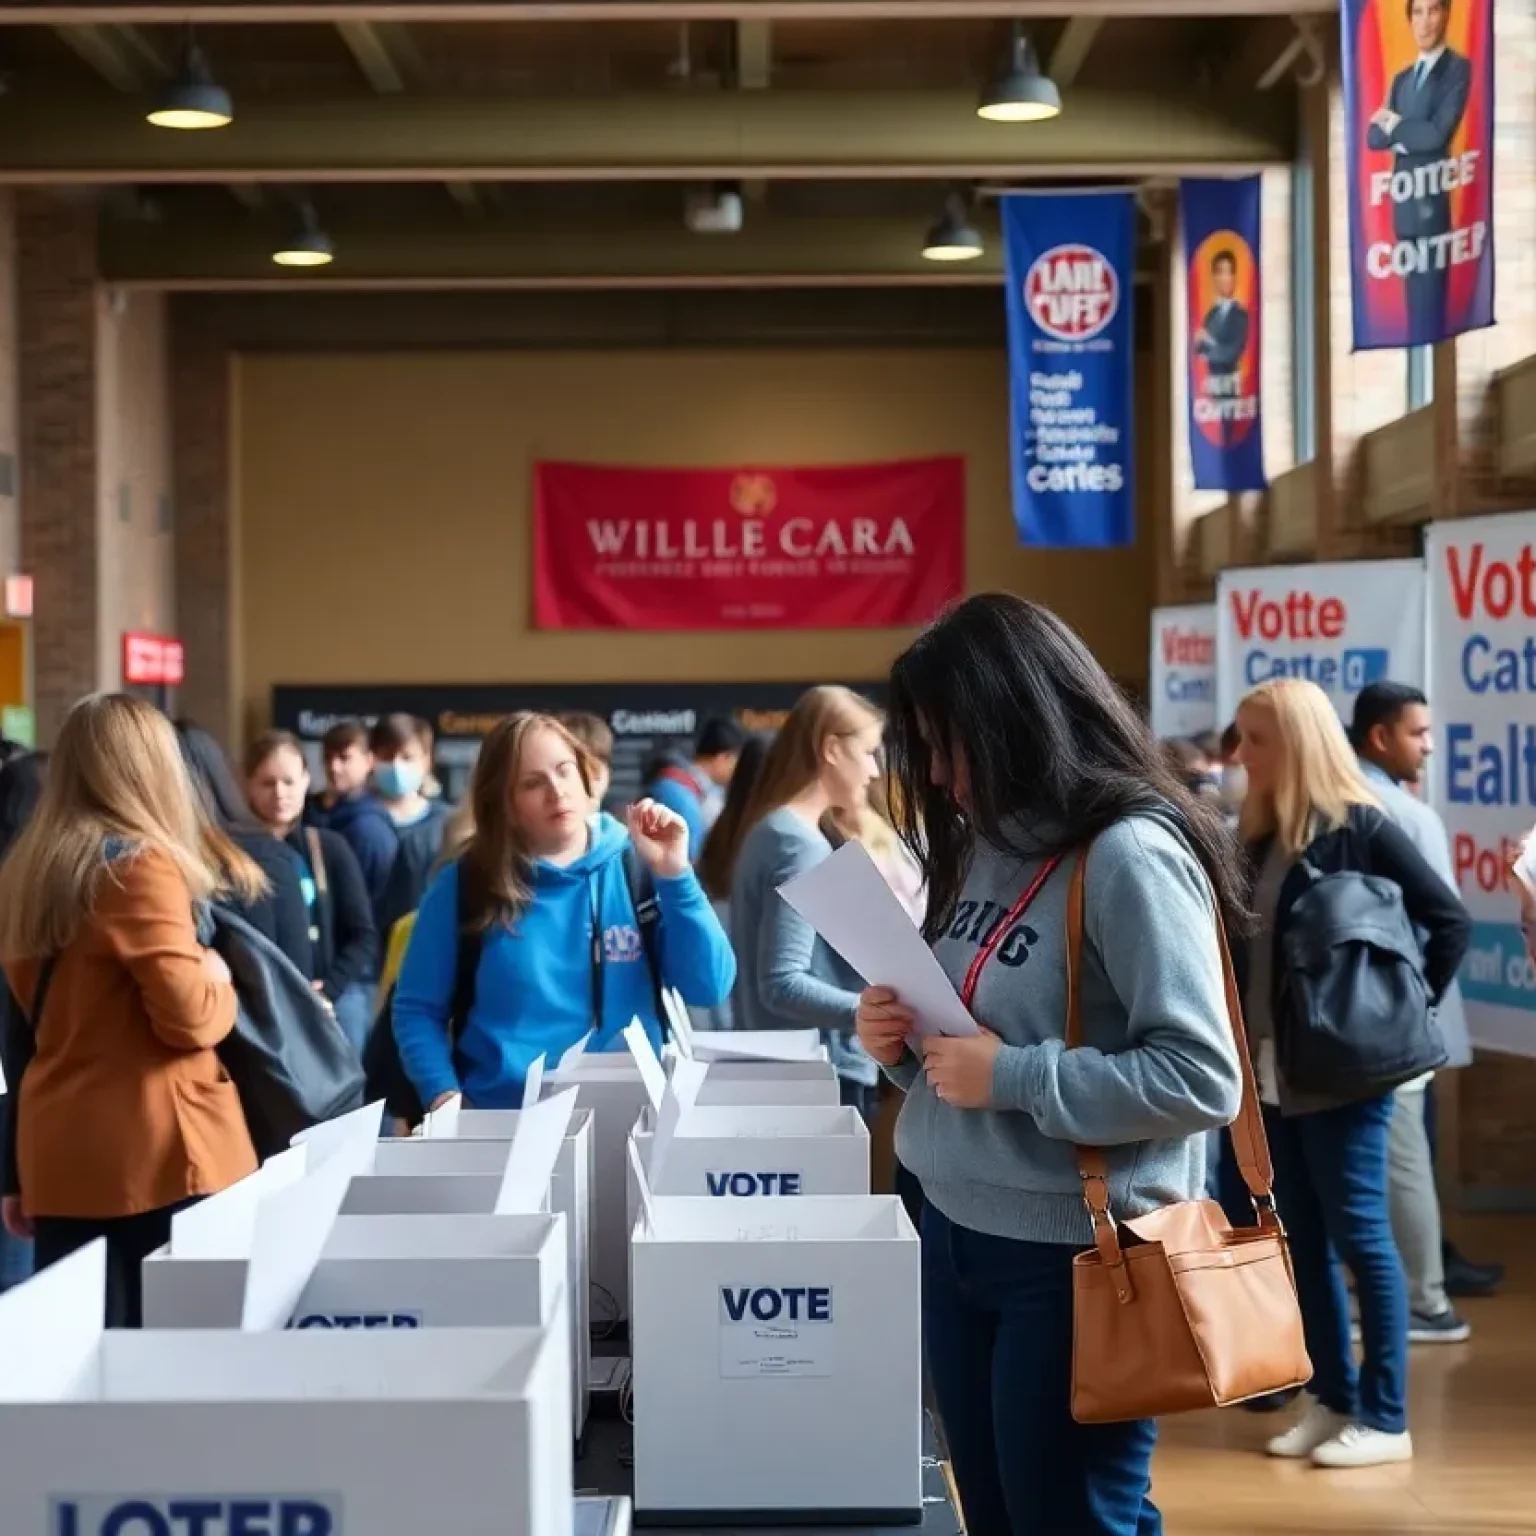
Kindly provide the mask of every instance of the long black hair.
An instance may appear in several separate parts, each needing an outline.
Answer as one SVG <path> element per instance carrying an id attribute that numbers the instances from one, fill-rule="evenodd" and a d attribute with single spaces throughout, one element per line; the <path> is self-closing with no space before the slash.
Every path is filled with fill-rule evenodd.
<path id="1" fill-rule="evenodd" d="M 1075 632 L 1045 607 L 1008 594 L 990 593 L 966 599 L 923 633 L 895 662 L 891 679 L 888 740 L 896 828 L 922 866 L 930 898 L 924 933 L 932 941 L 945 931 L 954 913 L 976 840 L 1024 854 L 1072 851 L 1133 811 L 1170 807 L 1215 889 L 1220 911 L 1229 926 L 1240 930 L 1245 919 L 1237 848 L 1216 807 L 1193 796 L 1170 769 L 1150 731 Z M 961 762 L 968 782 L 965 808 L 933 777 L 935 750 L 944 765 Z M 1025 846 L 1012 818 L 1023 812 L 1031 819 L 1031 841 Z"/>
<path id="2" fill-rule="evenodd" d="M 773 738 L 767 734 L 750 733 L 742 740 L 736 765 L 727 789 L 721 812 L 706 836 L 696 861 L 696 873 L 707 894 L 714 900 L 729 900 L 733 861 L 741 840 L 742 826 Z"/>
<path id="3" fill-rule="evenodd" d="M 214 823 L 226 832 L 261 830 L 221 747 L 209 732 L 192 722 L 184 719 L 174 723 L 182 755 L 193 783 Z"/>

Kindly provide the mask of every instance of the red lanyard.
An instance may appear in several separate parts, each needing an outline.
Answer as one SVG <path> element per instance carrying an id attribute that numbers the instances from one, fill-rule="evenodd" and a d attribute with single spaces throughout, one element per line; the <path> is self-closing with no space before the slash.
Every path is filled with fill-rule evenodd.
<path id="1" fill-rule="evenodd" d="M 970 1010 L 982 970 L 1002 942 L 1005 936 L 1024 914 L 1046 882 L 1061 862 L 1062 856 L 1058 854 L 1048 859 L 1041 868 L 1034 879 L 1007 914 L 994 928 L 975 956 L 967 972 L 960 994 L 964 1006 Z"/>

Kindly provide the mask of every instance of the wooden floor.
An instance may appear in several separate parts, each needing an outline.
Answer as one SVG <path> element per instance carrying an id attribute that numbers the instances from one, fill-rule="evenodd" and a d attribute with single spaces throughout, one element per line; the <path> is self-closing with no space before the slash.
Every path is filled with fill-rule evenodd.
<path id="1" fill-rule="evenodd" d="M 1300 1536 L 1311 1531 L 1336 1536 L 1501 1536 L 1536 1532 L 1536 1218 L 1484 1218 L 1459 1224 L 1456 1234 L 1472 1257 L 1504 1260 L 1510 1271 L 1505 1293 L 1495 1300 L 1461 1304 L 1475 1334 L 1464 1346 L 1415 1346 L 1411 1358 L 1411 1423 L 1417 1459 L 1409 1466 L 1331 1473 L 1263 1457 L 1262 1443 L 1288 1421 L 1277 1416 L 1230 1411 L 1165 1423 L 1154 1471 L 1154 1494 L 1165 1515 L 1167 1536 Z"/>

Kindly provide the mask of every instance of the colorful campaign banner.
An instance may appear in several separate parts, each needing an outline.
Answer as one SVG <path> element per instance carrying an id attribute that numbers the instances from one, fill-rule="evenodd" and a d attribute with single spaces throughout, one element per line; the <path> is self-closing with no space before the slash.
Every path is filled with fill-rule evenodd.
<path id="1" fill-rule="evenodd" d="M 1010 354 L 1011 448 L 1014 517 L 1020 543 L 1038 547 L 1083 548 L 1125 545 L 1134 541 L 1132 304 L 1135 272 L 1136 206 L 1131 192 L 1016 194 L 1001 199 L 1006 253 L 1006 296 Z"/>
<path id="2" fill-rule="evenodd" d="M 1342 25 L 1355 349 L 1392 348 L 1428 344 L 1493 324 L 1493 0 L 1343 0 Z"/>
<path id="3" fill-rule="evenodd" d="M 1151 618 L 1150 699 L 1149 715 L 1152 732 L 1160 738 L 1187 737 L 1219 728 L 1216 701 L 1216 605 L 1209 604 L 1154 608 Z"/>
<path id="4" fill-rule="evenodd" d="M 800 468 L 652 469 L 542 462 L 534 467 L 534 610 L 536 626 L 547 628 L 661 630 L 910 626 L 925 623 L 964 591 L 965 468 L 963 458 L 948 457 L 862 465 Z"/>
<path id="5" fill-rule="evenodd" d="M 1432 524 L 1427 539 L 1431 695 L 1438 749 L 1430 760 L 1430 797 L 1447 824 L 1459 887 L 1473 920 L 1473 939 L 1459 975 L 1474 1045 L 1536 1058 L 1536 975 L 1520 931 L 1518 898 L 1508 872 L 1523 839 L 1536 823 L 1536 512 Z"/>
<path id="6" fill-rule="evenodd" d="M 1266 489 L 1260 401 L 1261 377 L 1261 285 L 1260 268 L 1261 178 L 1257 175 L 1237 180 L 1183 180 L 1180 191 L 1188 302 L 1187 328 L 1189 436 L 1195 489 L 1232 493 Z"/>
<path id="7" fill-rule="evenodd" d="M 1385 680 L 1425 686 L 1425 573 L 1419 560 L 1387 560 L 1243 569 L 1223 571 L 1218 579 L 1217 702 L 1219 720 L 1230 722 L 1243 695 L 1266 680 L 1287 677 L 1310 679 L 1325 691 L 1347 726 L 1352 715 L 1355 695 L 1370 682 Z"/>

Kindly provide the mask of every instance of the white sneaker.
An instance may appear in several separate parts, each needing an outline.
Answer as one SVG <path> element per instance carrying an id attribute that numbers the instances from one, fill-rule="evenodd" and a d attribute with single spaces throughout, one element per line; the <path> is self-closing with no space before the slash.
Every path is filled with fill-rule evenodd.
<path id="1" fill-rule="evenodd" d="M 1319 1401 L 1309 1395 L 1305 1412 L 1299 1422 L 1286 1432 L 1270 1440 L 1266 1447 L 1267 1454 L 1273 1457 L 1292 1459 L 1307 1459 L 1320 1446 L 1335 1439 L 1352 1426 L 1348 1417 L 1329 1410 Z"/>
<path id="2" fill-rule="evenodd" d="M 1327 1468 L 1362 1468 L 1407 1462 L 1413 1458 L 1412 1438 L 1408 1432 L 1388 1433 L 1357 1423 L 1349 1423 L 1335 1436 L 1314 1449 L 1311 1458 L 1315 1466 Z"/>

